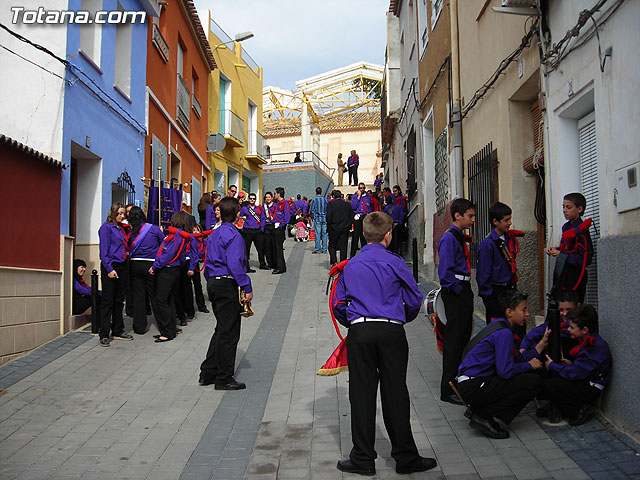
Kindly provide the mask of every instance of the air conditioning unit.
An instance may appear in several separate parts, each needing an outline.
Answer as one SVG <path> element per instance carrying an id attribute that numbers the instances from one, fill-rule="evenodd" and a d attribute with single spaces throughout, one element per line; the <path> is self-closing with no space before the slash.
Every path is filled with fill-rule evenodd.
<path id="1" fill-rule="evenodd" d="M 537 8 L 537 0 L 502 0 L 502 7 L 524 7 Z"/>

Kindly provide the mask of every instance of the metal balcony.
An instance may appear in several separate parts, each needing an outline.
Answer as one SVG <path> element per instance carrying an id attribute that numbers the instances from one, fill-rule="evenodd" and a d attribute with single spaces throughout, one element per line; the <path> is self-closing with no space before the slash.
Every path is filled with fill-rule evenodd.
<path id="1" fill-rule="evenodd" d="M 220 110 L 220 133 L 222 133 L 227 141 L 227 143 L 233 146 L 241 146 L 245 143 L 244 134 L 244 121 L 235 113 L 228 109 Z"/>
<path id="2" fill-rule="evenodd" d="M 266 163 L 267 156 L 266 147 L 266 141 L 264 136 L 255 130 L 248 131 L 248 148 L 247 157 L 253 158 L 257 159 L 263 163 Z"/>

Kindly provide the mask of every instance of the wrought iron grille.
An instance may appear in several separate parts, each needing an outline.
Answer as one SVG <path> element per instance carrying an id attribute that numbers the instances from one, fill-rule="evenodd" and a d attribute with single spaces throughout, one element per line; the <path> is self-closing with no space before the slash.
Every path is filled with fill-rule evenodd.
<path id="1" fill-rule="evenodd" d="M 475 223 L 472 229 L 472 236 L 473 242 L 470 249 L 470 253 L 472 266 L 475 266 L 477 259 L 477 248 L 479 244 L 489 233 L 491 229 L 488 210 L 491 205 L 496 201 L 498 196 L 497 181 L 498 167 L 497 150 L 493 150 L 491 141 L 477 153 L 468 160 L 468 181 L 470 200 L 476 205 L 476 216 Z"/>
<path id="2" fill-rule="evenodd" d="M 449 195 L 449 173 L 448 156 L 447 133 L 445 129 L 438 137 L 435 143 L 435 192 L 437 213 L 440 214 L 445 210 Z"/>
<path id="3" fill-rule="evenodd" d="M 123 171 L 115 183 L 112 181 L 112 204 L 118 202 L 124 205 L 134 203 L 135 199 L 135 188 L 131 178 L 127 172 Z"/>

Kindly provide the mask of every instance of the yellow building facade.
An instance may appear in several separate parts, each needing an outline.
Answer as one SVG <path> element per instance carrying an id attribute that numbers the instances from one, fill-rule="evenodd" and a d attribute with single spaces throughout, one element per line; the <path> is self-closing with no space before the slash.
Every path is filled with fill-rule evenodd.
<path id="1" fill-rule="evenodd" d="M 207 11 L 208 38 L 218 67 L 209 77 L 209 132 L 221 134 L 225 140 L 225 146 L 220 151 L 207 153 L 211 168 L 208 179 L 209 191 L 214 190 L 224 195 L 230 185 L 236 185 L 239 191 L 254 193 L 260 198 L 262 194 L 262 165 L 266 163 L 266 144 L 263 137 L 262 100 L 263 73 L 261 68 L 242 48 L 241 44 L 231 39 L 213 19 L 211 13 Z"/>

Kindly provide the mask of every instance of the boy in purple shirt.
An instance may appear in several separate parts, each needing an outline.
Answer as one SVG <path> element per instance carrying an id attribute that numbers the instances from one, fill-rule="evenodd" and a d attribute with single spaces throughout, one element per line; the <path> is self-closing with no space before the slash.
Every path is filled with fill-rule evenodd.
<path id="1" fill-rule="evenodd" d="M 392 447 L 391 454 L 395 460 L 397 473 L 406 474 L 428 470 L 436 466 L 435 459 L 420 457 L 410 427 L 410 403 L 406 380 L 408 357 L 408 345 L 403 325 L 413 320 L 419 312 L 423 297 L 404 261 L 387 250 L 392 236 L 392 218 L 380 211 L 366 215 L 363 228 L 368 244 L 345 267 L 335 289 L 337 305 L 333 308 L 336 319 L 349 328 L 346 344 L 349 364 L 349 398 L 351 406 L 351 425 L 353 446 L 348 460 L 340 460 L 336 466 L 341 472 L 375 475 L 375 424 L 378 382 L 380 386 L 383 414 Z"/>
<path id="2" fill-rule="evenodd" d="M 353 229 L 350 253 L 350 258 L 353 258 L 357 252 L 359 242 L 361 247 L 366 244 L 366 240 L 363 234 L 363 221 L 366 215 L 372 212 L 373 208 L 371 202 L 371 197 L 366 192 L 366 185 L 362 182 L 358 184 L 358 191 L 351 197 L 351 205 L 354 211 Z"/>
<path id="3" fill-rule="evenodd" d="M 471 412 L 470 426 L 480 431 L 491 438 L 502 439 L 509 437 L 509 433 L 496 422 L 496 417 L 508 425 L 526 404 L 537 394 L 541 384 L 541 377 L 530 370 L 542 368 L 542 363 L 535 356 L 540 353 L 533 349 L 518 356 L 514 342 L 514 327 L 524 325 L 529 315 L 526 300 L 527 296 L 515 290 L 507 290 L 500 294 L 499 301 L 503 308 L 504 318 L 496 319 L 482 330 L 467 346 L 456 378 L 461 395 L 470 406 Z"/>
<path id="4" fill-rule="evenodd" d="M 462 404 L 448 384 L 456 377 L 464 347 L 470 339 L 473 327 L 473 294 L 470 283 L 471 271 L 468 248 L 466 242 L 471 240 L 463 234 L 463 230 L 471 228 L 475 221 L 475 206 L 468 199 L 458 198 L 451 203 L 451 212 L 453 223 L 449 230 L 443 234 L 438 243 L 438 251 L 439 257 L 438 272 L 447 321 L 444 333 L 441 388 L 441 400 L 460 405 Z"/>
<path id="5" fill-rule="evenodd" d="M 560 363 L 553 362 L 548 355 L 545 365 L 547 369 L 556 374 L 546 377 L 543 381 L 543 390 L 546 396 L 553 402 L 558 405 L 563 415 L 569 418 L 569 424 L 573 426 L 583 425 L 594 410 L 592 404 L 600 395 L 610 380 L 612 361 L 611 355 L 607 342 L 598 335 L 598 320 L 597 313 L 591 305 L 580 305 L 572 310 L 567 314 L 571 336 L 580 343 L 569 353 L 573 360 L 565 359 Z"/>
<path id="6" fill-rule="evenodd" d="M 207 257 L 205 265 L 205 276 L 207 280 L 207 288 L 216 319 L 216 327 L 210 342 L 206 357 L 201 366 L 199 384 L 204 386 L 214 384 L 216 390 L 238 390 L 246 388 L 245 384 L 236 381 L 233 376 L 234 372 L 237 346 L 240 336 L 241 318 L 240 314 L 242 309 L 238 296 L 238 286 L 243 289 L 244 300 L 248 302 L 253 298 L 251 281 L 247 273 L 247 260 L 245 242 L 233 223 L 238 220 L 240 207 L 237 199 L 227 196 L 219 203 L 222 225 L 207 238 Z"/>

